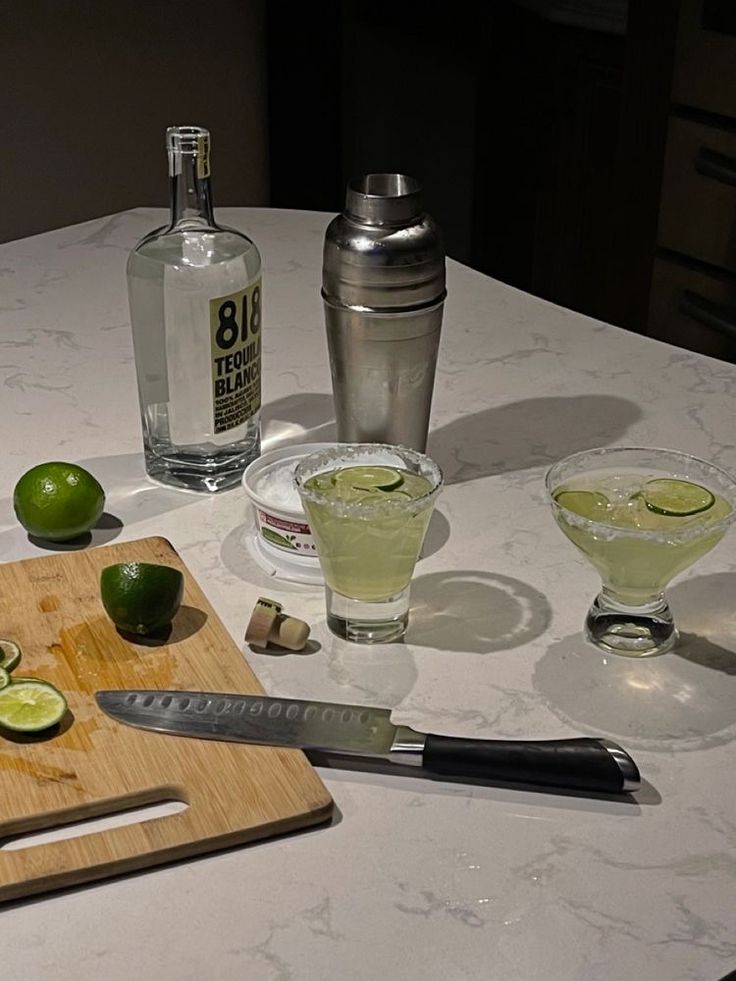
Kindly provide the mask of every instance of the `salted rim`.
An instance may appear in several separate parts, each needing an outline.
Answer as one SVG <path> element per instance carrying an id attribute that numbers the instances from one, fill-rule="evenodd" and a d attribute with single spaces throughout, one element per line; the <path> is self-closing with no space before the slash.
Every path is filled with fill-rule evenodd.
<path id="1" fill-rule="evenodd" d="M 570 525 L 592 529 L 607 538 L 631 538 L 641 540 L 670 541 L 684 541 L 702 536 L 705 530 L 709 532 L 727 528 L 736 518 L 736 478 L 727 471 L 716 465 L 688 453 L 661 447 L 629 446 L 611 446 L 579 451 L 566 457 L 549 467 L 545 475 L 546 492 L 553 511 L 561 511 Z M 561 484 L 552 482 L 552 475 L 557 470 L 570 465 L 583 458 L 603 458 L 624 453 L 642 453 L 674 457 L 679 461 L 692 463 L 712 471 L 733 488 L 729 501 L 732 507 L 731 512 L 715 523 L 706 526 L 694 524 L 680 530 L 624 529 L 619 526 L 586 518 L 558 503 L 552 496 Z M 671 473 L 662 475 L 671 479 L 688 479 L 675 477 Z M 712 486 L 707 489 L 713 492 Z"/>
<path id="2" fill-rule="evenodd" d="M 326 505 L 342 516 L 352 516 L 371 515 L 382 511 L 389 507 L 393 510 L 408 512 L 424 508 L 438 495 L 444 484 L 443 474 L 439 466 L 429 457 L 412 449 L 398 445 L 378 443 L 345 443 L 330 449 L 315 452 L 304 458 L 297 466 L 294 477 L 297 488 L 303 501 Z M 331 499 L 322 493 L 306 486 L 306 480 L 318 474 L 337 467 L 340 460 L 356 460 L 363 457 L 392 455 L 399 458 L 407 469 L 407 463 L 418 468 L 414 472 L 432 481 L 433 485 L 427 493 L 419 497 L 405 501 L 394 498 L 385 498 L 372 503 L 364 501 L 348 503 Z M 397 464 L 382 461 L 379 465 L 392 467 Z"/>

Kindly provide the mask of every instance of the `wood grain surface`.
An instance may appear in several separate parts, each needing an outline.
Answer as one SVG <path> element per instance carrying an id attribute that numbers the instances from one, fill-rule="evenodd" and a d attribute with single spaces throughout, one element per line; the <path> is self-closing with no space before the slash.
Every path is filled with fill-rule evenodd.
<path id="1" fill-rule="evenodd" d="M 258 693 L 263 690 L 243 656 L 173 547 L 164 538 L 147 539 L 0 565 L 0 636 L 20 643 L 24 655 L 15 675 L 46 678 L 66 695 L 70 711 L 58 728 L 40 736 L 15 735 L 0 729 L 0 901 L 123 872 L 301 828 L 329 819 L 333 800 L 301 751 L 160 735 L 124 726 L 107 717 L 96 705 L 94 691 L 110 688 L 164 688 Z M 99 574 L 104 566 L 121 561 L 147 561 L 180 568 L 186 580 L 183 603 L 164 641 L 132 641 L 123 637 L 104 613 L 99 594 Z M 179 800 L 189 805 L 180 812 L 70 838 L 10 849 L 3 847 L 19 835 L 166 800 Z"/>

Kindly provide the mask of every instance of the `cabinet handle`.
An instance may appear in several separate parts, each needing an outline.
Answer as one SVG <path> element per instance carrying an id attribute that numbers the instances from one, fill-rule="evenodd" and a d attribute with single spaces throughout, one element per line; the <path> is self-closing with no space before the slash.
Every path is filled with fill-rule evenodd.
<path id="1" fill-rule="evenodd" d="M 736 339 L 736 310 L 719 305 L 690 290 L 684 290 L 681 295 L 678 306 L 680 312 L 707 327 L 732 338 Z"/>
<path id="2" fill-rule="evenodd" d="M 736 159 L 705 147 L 700 147 L 694 161 L 694 168 L 699 174 L 729 185 L 736 186 Z"/>

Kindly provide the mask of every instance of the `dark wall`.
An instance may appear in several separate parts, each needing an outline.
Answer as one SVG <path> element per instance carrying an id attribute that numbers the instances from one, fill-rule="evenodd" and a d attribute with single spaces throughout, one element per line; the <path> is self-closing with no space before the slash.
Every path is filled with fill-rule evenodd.
<path id="1" fill-rule="evenodd" d="M 95 0 L 12 0 L 3 5 L 0 52 L 3 80 L 0 91 L 3 149 L 0 170 L 0 242 L 139 205 L 166 205 L 168 196 L 164 132 L 167 125 L 196 124 L 211 128 L 215 205 L 268 204 L 267 121 L 263 0 L 211 0 L 207 4 L 190 0 L 124 0 L 118 3 Z"/>
<path id="2" fill-rule="evenodd" d="M 361 173 L 394 169 L 417 176 L 424 186 L 427 207 L 443 229 L 448 254 L 510 284 L 585 313 L 638 331 L 645 329 L 649 284 L 655 243 L 677 11 L 677 0 L 611 0 L 602 19 L 573 17 L 585 7 L 542 0 L 496 0 L 492 3 L 387 2 L 383 0 L 321 3 L 290 25 L 285 2 L 273 0 L 268 4 L 269 78 L 279 77 L 271 89 L 272 201 L 279 206 L 339 210 L 348 178 Z M 292 167 L 286 167 L 285 141 L 290 143 Z"/>

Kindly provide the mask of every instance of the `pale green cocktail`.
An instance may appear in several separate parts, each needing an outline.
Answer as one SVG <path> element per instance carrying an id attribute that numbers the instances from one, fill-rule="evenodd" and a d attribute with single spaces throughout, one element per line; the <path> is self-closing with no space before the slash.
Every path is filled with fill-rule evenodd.
<path id="1" fill-rule="evenodd" d="M 328 624 L 337 635 L 359 642 L 378 642 L 398 639 L 404 632 L 408 617 L 408 593 L 410 580 L 424 539 L 441 481 L 440 470 L 424 455 L 403 448 L 373 444 L 345 444 L 304 459 L 297 469 L 296 480 L 323 570 L 327 590 Z"/>
<path id="2" fill-rule="evenodd" d="M 639 656 L 665 652 L 673 646 L 678 636 L 663 591 L 674 576 L 686 569 L 720 541 L 736 513 L 736 480 L 715 466 L 674 451 L 638 448 L 614 448 L 577 453 L 551 468 L 547 476 L 547 487 L 556 521 L 563 532 L 592 563 L 601 576 L 603 588 L 585 619 L 588 639 L 605 650 Z"/>

